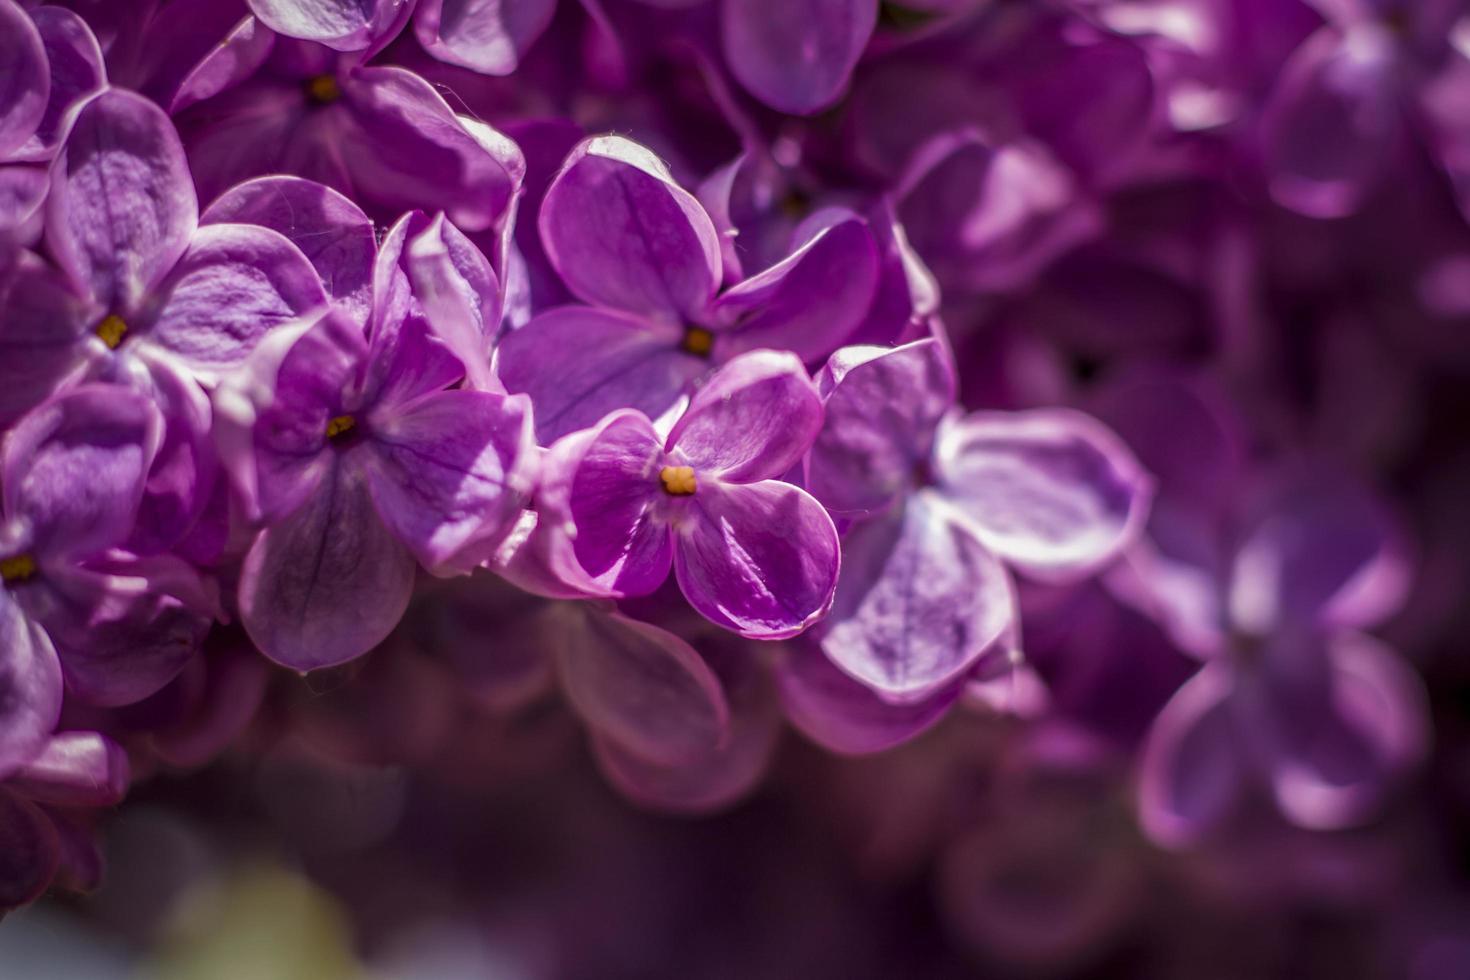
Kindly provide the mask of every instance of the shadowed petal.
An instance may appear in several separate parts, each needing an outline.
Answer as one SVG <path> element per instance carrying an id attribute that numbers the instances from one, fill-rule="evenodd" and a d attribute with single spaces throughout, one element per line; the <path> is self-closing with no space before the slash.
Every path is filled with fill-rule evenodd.
<path id="1" fill-rule="evenodd" d="M 13 158 L 47 163 L 53 155 L 57 143 L 65 134 L 63 125 L 67 112 L 82 98 L 98 91 L 106 82 L 103 56 L 96 39 L 81 17 L 66 8 L 47 5 L 32 10 L 30 15 L 43 40 L 50 69 L 50 91 L 47 108 L 32 139 Z"/>
<path id="2" fill-rule="evenodd" d="M 727 65 L 743 86 L 764 103 L 780 111 L 796 114 L 811 114 L 831 104 L 843 92 L 877 22 L 877 5 L 867 0 L 742 0 L 722 3 L 721 43 Z"/>
<path id="3" fill-rule="evenodd" d="M 588 303 L 668 319 L 697 318 L 711 301 L 720 282 L 719 242 L 715 227 L 695 197 L 675 183 L 664 164 L 644 147 L 616 135 L 586 139 L 575 148 L 546 194 L 539 217 L 541 237 L 549 260 L 574 294 Z"/>
<path id="4" fill-rule="evenodd" d="M 787 717 L 805 735 L 828 750 L 842 754 L 861 755 L 884 751 L 912 739 L 937 723 L 957 701 L 964 688 L 963 681 L 942 689 L 930 697 L 908 703 L 892 703 L 881 699 L 869 688 L 836 668 L 816 646 L 796 645 L 780 663 L 776 678 Z"/>
<path id="5" fill-rule="evenodd" d="M 47 888 L 56 872 L 60 856 L 60 847 L 55 829 L 48 817 L 34 804 L 0 787 L 0 910 L 6 910 L 23 905 L 40 896 Z"/>
<path id="6" fill-rule="evenodd" d="M 363 463 L 373 501 L 384 522 L 429 572 L 466 571 L 490 557 L 511 528 L 534 490 L 535 455 L 529 402 L 523 397 L 457 389 L 425 396 L 404 409 L 370 419 L 371 449 Z"/>
<path id="7" fill-rule="evenodd" d="M 7 425 L 69 381 L 85 371 L 90 362 L 92 352 L 88 334 L 95 311 L 74 294 L 62 275 L 37 255 L 23 251 L 9 269 L 0 274 L 0 425 Z"/>
<path id="8" fill-rule="evenodd" d="M 1081 413 L 1064 410 L 1041 410 L 1015 413 L 974 413 L 943 429 L 935 457 L 941 489 L 973 523 L 987 546 L 1012 565 L 1038 578 L 1065 579 L 1085 574 L 1113 560 L 1138 532 L 1146 518 L 1153 485 L 1124 444 L 1105 427 Z"/>
<path id="9" fill-rule="evenodd" d="M 569 305 L 543 313 L 522 328 L 508 333 L 498 347 L 497 371 L 508 391 L 528 393 L 536 407 L 537 440 L 546 445 L 569 433 L 594 424 L 611 411 L 631 407 L 655 419 L 672 407 L 689 384 L 708 369 L 704 360 L 678 350 L 680 331 L 672 325 L 619 312 Z"/>
<path id="10" fill-rule="evenodd" d="M 691 499 L 692 506 L 676 529 L 674 565 L 680 588 L 696 611 L 718 625 L 752 639 L 782 639 L 796 635 L 822 618 L 831 607 L 838 577 L 839 542 L 830 516 L 808 493 L 788 484 L 770 480 L 747 485 L 702 485 Z"/>
<path id="11" fill-rule="evenodd" d="M 561 636 L 556 646 L 562 681 L 570 701 L 599 739 L 608 741 L 637 758 L 656 765 L 676 765 L 698 759 L 701 754 L 718 748 L 728 734 L 729 710 L 718 677 L 690 645 L 667 630 L 614 613 L 602 613 L 585 604 L 562 606 Z"/>
<path id="12" fill-rule="evenodd" d="M 503 295 L 501 284 L 486 256 L 441 214 L 407 244 L 406 270 L 415 295 L 435 335 L 459 358 L 472 385 L 482 390 L 499 390 L 499 383 L 490 369 L 490 350 L 501 323 Z"/>
<path id="13" fill-rule="evenodd" d="M 80 287 L 85 288 L 101 307 L 127 317 L 183 256 L 197 223 L 197 200 L 184 152 L 170 119 L 155 104 L 131 92 L 111 88 L 89 102 L 79 113 L 53 167 L 53 183 L 46 207 L 47 242 L 54 257 Z"/>
<path id="14" fill-rule="evenodd" d="M 62 677 L 52 644 L 43 631 L 27 618 L 8 591 L 0 589 L 0 780 L 32 759 L 42 748 L 57 723 L 62 699 Z"/>
<path id="15" fill-rule="evenodd" d="M 119 386 L 87 385 L 57 396 L 30 412 L 7 434 L 3 464 L 5 515 L 29 521 L 34 537 L 34 547 L 43 563 L 67 557 L 86 557 L 118 544 L 131 532 L 147 474 L 162 436 L 162 421 L 155 406 L 144 396 Z"/>
<path id="16" fill-rule="evenodd" d="M 783 475 L 807 452 L 822 425 L 823 413 L 820 395 L 795 354 L 765 350 L 746 353 L 725 364 L 696 391 L 688 408 L 670 432 L 666 445 L 695 467 L 696 471 L 729 483 L 750 483 Z"/>
<path id="17" fill-rule="evenodd" d="M 1139 787 L 1140 821 L 1151 839 L 1168 846 L 1180 846 L 1193 842 L 1219 824 L 1237 804 L 1245 776 L 1242 744 L 1231 717 L 1228 700 L 1234 685 L 1229 669 L 1222 664 L 1210 664 L 1178 691 L 1156 719 L 1143 751 Z"/>
<path id="18" fill-rule="evenodd" d="M 9 786 L 36 802 L 63 807 L 94 807 L 115 805 L 125 797 L 131 779 L 127 753 L 112 740 L 95 732 L 73 730 L 52 737 L 42 752 L 12 777 Z"/>
<path id="19" fill-rule="evenodd" d="M 927 467 L 939 422 L 955 403 L 955 379 L 951 358 L 939 339 L 927 339 L 894 349 L 875 347 L 849 347 L 835 353 L 816 380 L 825 400 L 825 421 L 806 461 L 806 488 L 834 514 L 861 516 L 882 510 L 916 481 L 922 467 Z"/>
<path id="20" fill-rule="evenodd" d="M 254 643 L 272 660 L 302 672 L 351 661 L 384 640 L 402 616 L 410 599 L 416 567 L 412 556 L 378 518 L 363 478 L 344 463 L 336 464 L 297 512 L 262 532 L 244 561 L 239 592 L 241 620 Z"/>
<path id="21" fill-rule="evenodd" d="M 13 0 L 0 0 L 0 159 L 4 158 L 31 138 L 46 111 L 50 90 L 50 74 L 46 53 L 41 36 L 31 19 Z"/>
<path id="22" fill-rule="evenodd" d="M 822 629 L 821 648 L 837 667 L 887 700 L 902 702 L 928 699 L 958 679 L 1005 635 L 1015 616 L 1015 600 L 1009 575 L 968 524 L 929 490 L 910 496 L 886 515 L 853 527 L 843 540 L 842 574 L 832 612 Z"/>

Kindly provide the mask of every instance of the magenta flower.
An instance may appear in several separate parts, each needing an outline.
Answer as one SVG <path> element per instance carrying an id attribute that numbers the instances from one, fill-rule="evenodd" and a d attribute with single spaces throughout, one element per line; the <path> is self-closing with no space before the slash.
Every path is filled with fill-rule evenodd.
<path id="1" fill-rule="evenodd" d="M 954 382 L 949 356 L 939 339 L 927 339 L 892 350 L 857 346 L 837 352 L 819 377 L 827 419 L 805 463 L 806 486 L 835 515 L 855 522 L 843 538 L 842 575 L 831 614 L 819 630 L 820 649 L 846 679 L 836 677 L 799 652 L 790 659 L 782 688 L 789 708 L 816 737 L 854 752 L 886 747 L 934 723 L 968 684 L 1011 670 L 1018 641 L 1014 591 L 1008 567 L 1044 581 L 1073 581 L 1109 564 L 1139 531 L 1151 498 L 1151 482 L 1122 443 L 1095 420 L 1067 410 L 953 416 Z M 1029 676 L 1014 682 L 1020 710 L 1036 696 Z"/>
<path id="2" fill-rule="evenodd" d="M 831 605 L 838 572 L 837 534 L 825 510 L 808 493 L 778 479 L 800 460 L 822 424 L 819 395 L 795 355 L 758 350 L 735 358 L 703 384 L 665 438 L 644 414 L 632 409 L 614 411 L 593 427 L 563 438 L 550 450 L 537 503 L 543 528 L 558 540 L 551 566 L 564 581 L 593 595 L 636 596 L 655 592 L 673 568 L 681 591 L 696 610 L 712 622 L 750 638 L 774 639 L 796 635 L 821 618 Z"/>
<path id="3" fill-rule="evenodd" d="M 790 349 L 808 361 L 819 360 L 846 340 L 867 315 L 877 283 L 877 249 L 865 222 L 849 212 L 832 211 L 810 225 L 786 260 L 722 292 L 720 244 L 714 224 L 696 199 L 673 182 L 666 168 L 646 149 L 618 136 L 585 139 L 572 153 L 546 195 L 539 217 L 542 240 L 550 263 L 585 306 L 565 306 L 547 311 L 503 339 L 497 368 L 509 391 L 528 393 L 536 406 L 538 437 L 545 443 L 593 424 L 614 409 L 631 408 L 658 419 L 698 378 L 742 352 L 760 348 Z"/>
<path id="4" fill-rule="evenodd" d="M 230 454 L 251 509 L 266 525 L 246 557 L 240 581 L 240 615 L 254 642 L 272 659 L 303 671 L 351 660 L 378 644 L 400 619 L 409 600 L 417 564 L 439 574 L 467 570 L 490 556 L 529 498 L 534 480 L 530 407 L 525 399 L 466 388 L 444 390 L 466 376 L 466 367 L 431 331 L 430 323 L 410 306 L 407 279 L 396 267 L 396 251 L 380 254 L 368 331 L 337 310 L 283 337 L 250 366 L 243 390 L 253 407 L 231 401 L 235 424 L 244 427 L 245 443 Z"/>

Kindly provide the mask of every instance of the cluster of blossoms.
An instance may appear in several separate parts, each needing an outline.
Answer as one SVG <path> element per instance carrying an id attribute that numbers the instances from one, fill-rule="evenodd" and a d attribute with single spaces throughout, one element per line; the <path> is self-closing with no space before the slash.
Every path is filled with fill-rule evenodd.
<path id="1" fill-rule="evenodd" d="M 1431 488 L 1464 485 L 1460 461 L 1425 463 L 1457 434 L 1427 423 L 1470 361 L 1470 5 L 1458 0 L 1053 0 L 600 0 L 0 0 L 0 911 L 101 878 L 95 820 L 137 781 L 280 740 L 340 759 L 432 768 L 463 709 L 505 719 L 549 703 L 571 709 L 607 782 L 644 807 L 681 812 L 719 810 L 762 785 L 787 725 L 835 756 L 886 754 L 936 781 L 981 763 L 1003 773 L 1006 803 L 933 835 L 948 916 L 988 956 L 1064 960 L 1119 924 L 1114 890 L 1046 925 L 1002 909 L 1007 864 L 1079 835 L 1082 815 L 1127 800 L 1131 850 L 1226 847 L 1252 833 L 1283 843 L 1377 819 L 1427 754 L 1429 703 L 1420 675 L 1376 628 L 1425 657 L 1455 612 L 1465 525 Z M 1060 816 L 1044 784 L 1084 772 L 1088 800 Z M 299 696 L 325 671 L 361 698 L 346 709 Z M 893 771 L 919 805 L 949 811 L 928 782 Z M 886 782 L 851 803 L 876 813 Z"/>

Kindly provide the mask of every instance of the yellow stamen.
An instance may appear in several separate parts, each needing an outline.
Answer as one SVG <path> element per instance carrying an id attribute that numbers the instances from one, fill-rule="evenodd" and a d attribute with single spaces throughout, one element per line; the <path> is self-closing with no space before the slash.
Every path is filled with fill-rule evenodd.
<path id="1" fill-rule="evenodd" d="M 326 74 L 313 77 L 306 82 L 306 90 L 310 99 L 319 104 L 329 104 L 338 100 L 342 96 L 340 86 L 335 76 Z"/>
<path id="2" fill-rule="evenodd" d="M 121 317 L 115 314 L 108 314 L 98 325 L 95 330 L 95 334 L 104 342 L 108 348 L 113 350 L 117 349 L 128 330 L 126 323 Z"/>
<path id="3" fill-rule="evenodd" d="M 351 415 L 339 415 L 329 420 L 326 430 L 326 434 L 329 439 L 336 439 L 352 431 L 356 427 L 355 418 Z"/>
<path id="4" fill-rule="evenodd" d="M 693 495 L 697 488 L 697 482 L 693 468 L 688 466 L 666 466 L 661 469 L 659 476 L 665 492 L 673 496 L 686 496 Z"/>
<path id="5" fill-rule="evenodd" d="M 712 332 L 704 328 L 695 326 L 688 326 L 685 331 L 680 347 L 686 352 L 701 357 L 706 357 L 710 355 L 714 339 Z"/>
<path id="6" fill-rule="evenodd" d="M 21 554 L 0 560 L 0 580 L 9 583 L 26 581 L 35 575 L 37 568 L 34 558 L 28 554 Z"/>

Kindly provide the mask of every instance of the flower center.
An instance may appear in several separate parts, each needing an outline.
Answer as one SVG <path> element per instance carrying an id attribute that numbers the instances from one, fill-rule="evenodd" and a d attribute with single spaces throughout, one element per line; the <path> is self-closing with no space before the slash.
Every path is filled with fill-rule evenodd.
<path id="1" fill-rule="evenodd" d="M 310 100 L 320 105 L 334 104 L 342 95 L 340 85 L 335 76 L 328 74 L 322 74 L 309 79 L 305 84 L 306 94 Z"/>
<path id="2" fill-rule="evenodd" d="M 694 470 L 689 466 L 666 466 L 661 469 L 659 477 L 665 492 L 672 496 L 690 496 L 696 493 L 697 483 Z"/>
<path id="3" fill-rule="evenodd" d="M 7 583 L 25 582 L 34 576 L 37 570 L 37 566 L 33 557 L 28 554 L 20 554 L 0 560 L 0 581 Z"/>
<path id="4" fill-rule="evenodd" d="M 332 418 L 328 423 L 326 429 L 327 438 L 335 442 L 342 442 L 352 433 L 356 426 L 355 417 L 349 414 L 344 414 Z"/>
<path id="5" fill-rule="evenodd" d="M 116 314 L 108 314 L 98 325 L 95 329 L 95 333 L 109 349 L 114 350 L 118 348 L 128 331 L 128 327 L 123 319 Z"/>
<path id="6" fill-rule="evenodd" d="M 691 325 L 686 327 L 680 346 L 684 352 L 701 357 L 708 357 L 712 351 L 714 336 L 712 332 L 705 328 Z"/>

